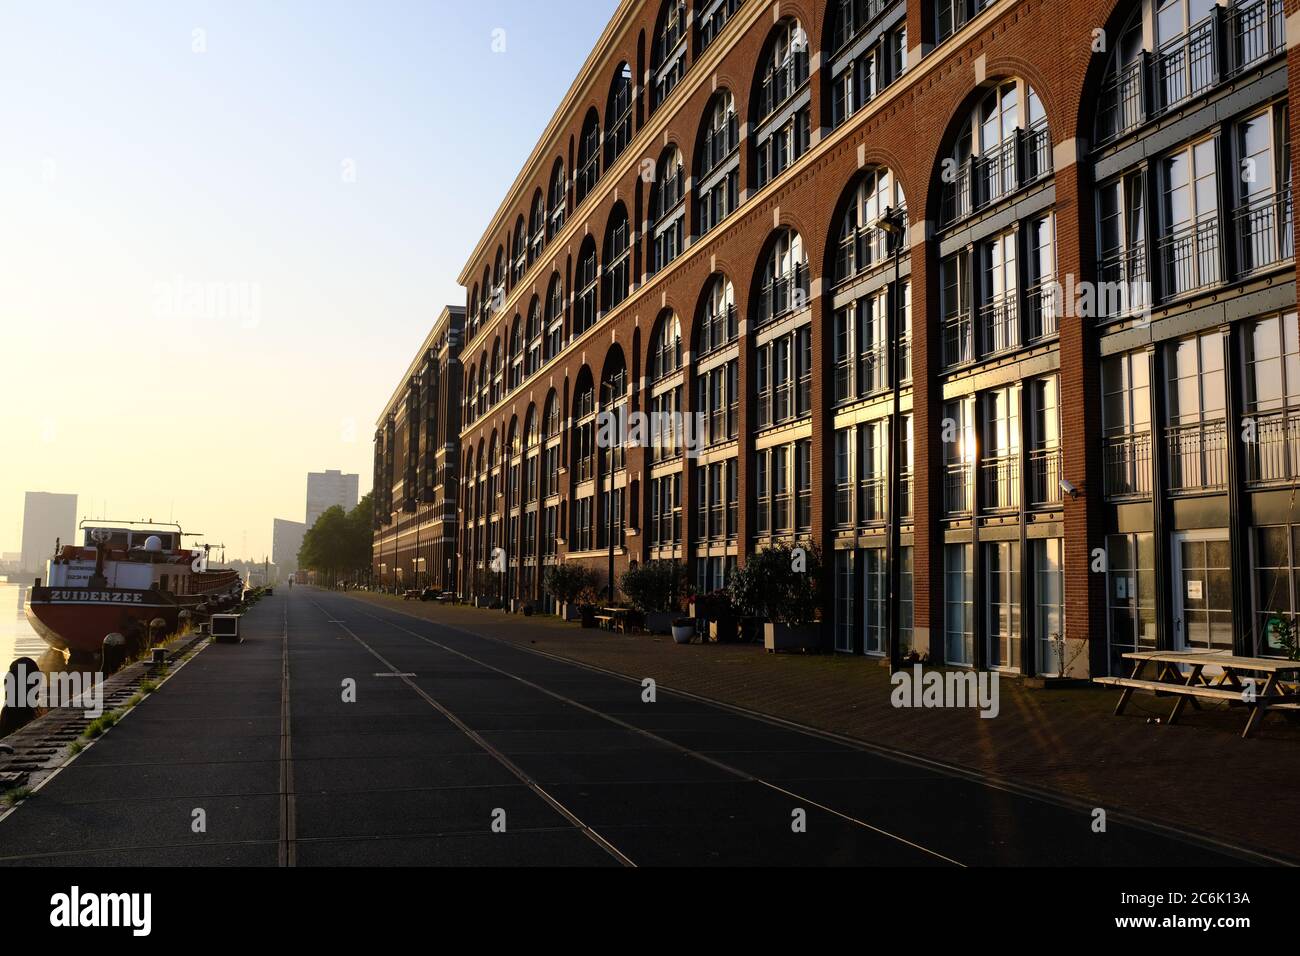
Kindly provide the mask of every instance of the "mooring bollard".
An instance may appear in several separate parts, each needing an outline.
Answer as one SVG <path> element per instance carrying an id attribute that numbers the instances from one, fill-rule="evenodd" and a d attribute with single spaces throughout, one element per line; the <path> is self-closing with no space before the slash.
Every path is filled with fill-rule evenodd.
<path id="1" fill-rule="evenodd" d="M 107 635 L 104 639 L 101 652 L 101 670 L 106 674 L 112 674 L 121 668 L 125 661 L 127 654 L 127 640 L 122 634 L 114 632 Z"/>
<path id="2" fill-rule="evenodd" d="M 166 664 L 167 656 L 167 652 L 165 648 L 159 647 L 155 647 L 152 651 L 152 664 L 155 666 L 161 666 Z"/>
<path id="3" fill-rule="evenodd" d="M 28 705 L 27 696 L 31 675 L 40 673 L 39 665 L 31 658 L 18 658 L 13 661 L 8 669 L 10 678 L 4 682 L 4 705 L 0 710 L 0 737 L 5 737 L 24 726 L 36 717 L 36 709 Z M 8 687 L 12 687 L 16 699 L 12 700 L 8 698 Z"/>

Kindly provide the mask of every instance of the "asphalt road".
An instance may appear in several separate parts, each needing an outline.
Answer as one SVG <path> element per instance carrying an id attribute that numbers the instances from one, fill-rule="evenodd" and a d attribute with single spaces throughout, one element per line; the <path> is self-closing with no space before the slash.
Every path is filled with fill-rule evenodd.
<path id="1" fill-rule="evenodd" d="M 298 589 L 263 601 L 246 619 L 243 645 L 212 645 L 179 670 L 167 684 L 0 823 L 0 865 L 240 865 L 355 866 L 396 865 L 682 865 L 1052 866 L 1240 865 L 1243 859 L 1174 835 L 1110 821 L 1105 833 L 1095 833 L 1090 812 L 886 756 L 659 690 L 651 703 L 640 684 L 334 594 Z"/>

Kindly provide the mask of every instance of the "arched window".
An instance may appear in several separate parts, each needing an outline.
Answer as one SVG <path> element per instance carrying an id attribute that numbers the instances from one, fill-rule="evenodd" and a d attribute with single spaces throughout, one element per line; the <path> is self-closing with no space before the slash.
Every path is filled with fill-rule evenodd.
<path id="1" fill-rule="evenodd" d="M 756 186 L 760 188 L 780 174 L 807 151 L 810 141 L 809 55 L 807 34 L 798 20 L 789 17 L 777 25 L 765 48 L 756 85 L 754 149 Z"/>
<path id="2" fill-rule="evenodd" d="M 626 365 L 621 348 L 614 346 L 607 357 L 601 379 L 599 403 L 606 422 L 617 423 L 617 434 L 623 434 L 627 423 L 630 383 Z M 625 462 L 624 442 L 614 442 L 612 448 L 602 449 L 602 473 L 610 467 L 615 471 L 623 469 Z M 615 491 L 614 526 L 617 530 L 621 525 L 621 509 L 619 505 L 620 492 Z M 609 513 L 602 507 L 602 516 Z"/>
<path id="3" fill-rule="evenodd" d="M 563 159 L 557 159 L 554 165 L 550 183 L 549 198 L 549 208 L 548 239 L 553 239 L 560 231 L 564 225 L 567 206 L 567 184 Z"/>
<path id="4" fill-rule="evenodd" d="M 684 166 L 681 151 L 674 146 L 670 146 L 660 159 L 651 193 L 651 209 L 653 220 L 653 243 L 652 269 L 655 273 L 661 270 L 680 254 L 684 244 L 684 220 L 685 216 L 684 195 Z"/>
<path id="5" fill-rule="evenodd" d="M 511 275 L 511 285 L 512 289 L 521 279 L 526 271 L 528 261 L 528 240 L 525 219 L 521 214 L 517 219 L 513 236 L 513 245 Z"/>
<path id="6" fill-rule="evenodd" d="M 493 298 L 492 311 L 496 310 L 504 300 L 506 291 L 506 264 L 504 247 L 499 246 L 496 255 L 492 272 L 492 278 Z"/>
<path id="7" fill-rule="evenodd" d="M 553 388 L 546 401 L 543 423 L 544 440 L 549 441 L 560 437 L 561 422 L 560 417 L 560 408 L 558 394 Z"/>
<path id="8" fill-rule="evenodd" d="M 808 307 L 808 267 L 801 236 L 791 229 L 781 229 L 776 236 L 761 269 L 757 321 L 760 325 Z"/>
<path id="9" fill-rule="evenodd" d="M 482 284 L 482 296 L 480 300 L 480 312 L 475 326 L 481 328 L 486 324 L 495 307 L 495 294 L 490 267 L 485 266 Z"/>
<path id="10" fill-rule="evenodd" d="M 610 89 L 606 113 L 606 131 L 605 136 L 606 168 L 619 157 L 629 144 L 632 136 L 633 86 L 632 70 L 627 63 L 621 63 L 617 69 Z"/>
<path id="11" fill-rule="evenodd" d="M 537 372 L 541 365 L 542 321 L 541 312 L 542 308 L 540 299 L 534 295 L 529 311 L 525 336 L 526 359 L 525 364 L 525 376 L 530 376 Z"/>
<path id="12" fill-rule="evenodd" d="M 888 239 L 888 233 L 878 225 L 888 212 L 903 211 L 901 225 L 904 236 L 907 226 L 905 201 L 902 190 L 889 170 L 882 166 L 867 172 L 860 177 L 846 208 L 841 222 L 839 246 L 836 252 L 835 281 L 840 283 L 869 270 L 887 259 L 892 249 Z"/>
<path id="13" fill-rule="evenodd" d="M 604 306 L 607 311 L 619 305 L 629 294 L 631 275 L 631 243 L 630 228 L 626 208 L 620 201 L 613 209 L 606 231 L 604 250 Z"/>
<path id="14" fill-rule="evenodd" d="M 975 107 L 958 127 L 952 147 L 946 160 L 943 179 L 945 186 L 941 211 L 942 225 L 951 225 L 986 207 L 998 202 L 1052 172 L 1051 145 L 1044 108 L 1036 92 L 1022 80 L 1010 79 L 986 89 Z"/>
<path id="15" fill-rule="evenodd" d="M 651 379 L 659 379 L 676 372 L 681 369 L 682 359 L 681 332 L 680 321 L 672 311 L 668 311 L 661 318 L 657 326 L 651 350 Z"/>
<path id="16" fill-rule="evenodd" d="M 738 333 L 738 325 L 733 285 L 725 276 L 719 273 L 710 278 L 708 282 L 696 338 L 695 357 L 701 357 L 730 344 L 736 340 Z"/>
<path id="17" fill-rule="evenodd" d="M 578 167 L 575 186 L 576 194 L 576 202 L 581 203 L 596 185 L 600 176 L 600 126 L 598 112 L 593 108 L 587 114 L 580 139 L 578 155 Z"/>
<path id="18" fill-rule="evenodd" d="M 830 14 L 834 24 L 828 29 L 827 64 L 822 70 L 830 81 L 830 118 L 832 126 L 839 126 L 873 99 L 882 90 L 897 79 L 906 69 L 907 44 L 906 7 L 905 2 L 867 2 L 863 0 L 832 0 Z"/>
<path id="19" fill-rule="evenodd" d="M 652 86 L 651 112 L 658 108 L 685 75 L 687 50 L 687 11 L 686 0 L 663 0 L 657 20 L 652 55 Z"/>
<path id="20" fill-rule="evenodd" d="M 547 293 L 545 309 L 545 360 L 548 361 L 558 355 L 564 345 L 564 299 L 563 280 L 557 271 L 552 276 Z"/>
<path id="21" fill-rule="evenodd" d="M 472 338 L 476 330 L 479 316 L 480 303 L 479 298 L 479 287 L 476 282 L 472 287 L 466 319 L 467 328 L 466 332 L 467 338 Z"/>
<path id="22" fill-rule="evenodd" d="M 701 53 L 709 47 L 729 21 L 741 4 L 742 0 L 696 0 L 696 21 L 699 34 L 699 48 Z"/>
<path id="23" fill-rule="evenodd" d="M 702 236 L 734 211 L 739 202 L 739 149 L 738 122 L 733 93 L 723 88 L 715 93 L 705 114 L 697 153 L 698 157 L 696 193 L 699 232 Z"/>
<path id="24" fill-rule="evenodd" d="M 573 333 L 574 337 L 581 335 L 596 322 L 599 306 L 599 272 L 596 246 L 593 238 L 589 235 L 584 241 L 579 257 L 575 281 L 577 290 L 574 298 Z"/>
<path id="25" fill-rule="evenodd" d="M 508 351 L 509 357 L 508 390 L 513 390 L 521 384 L 523 379 L 523 330 L 521 317 L 517 314 L 514 319 L 511 328 Z"/>
<path id="26" fill-rule="evenodd" d="M 502 397 L 503 389 L 503 371 L 501 349 L 501 341 L 499 337 L 494 341 L 491 362 L 491 378 L 488 405 L 489 409 L 495 406 Z"/>
<path id="27" fill-rule="evenodd" d="M 530 233 L 528 264 L 532 265 L 541 256 L 546 240 L 546 212 L 545 199 L 540 188 L 535 191 L 530 217 L 529 228 Z"/>
<path id="28" fill-rule="evenodd" d="M 990 5 L 994 0 L 935 0 L 936 30 L 936 43 L 940 43 L 959 30 L 977 14 Z"/>

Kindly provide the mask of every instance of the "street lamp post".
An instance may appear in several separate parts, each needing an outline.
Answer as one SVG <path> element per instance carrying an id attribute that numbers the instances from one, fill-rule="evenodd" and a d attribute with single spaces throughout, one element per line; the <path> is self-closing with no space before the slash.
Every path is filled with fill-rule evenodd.
<path id="1" fill-rule="evenodd" d="M 899 343 L 902 327 L 901 257 L 905 239 L 905 212 L 890 205 L 874 225 L 892 243 L 894 256 L 894 273 L 889 324 L 890 376 L 892 402 L 889 436 L 887 572 L 888 601 L 886 605 L 888 654 L 891 671 L 897 671 L 901 665 L 898 605 L 900 582 L 899 563 L 900 541 L 900 481 L 901 451 L 900 350 Z"/>

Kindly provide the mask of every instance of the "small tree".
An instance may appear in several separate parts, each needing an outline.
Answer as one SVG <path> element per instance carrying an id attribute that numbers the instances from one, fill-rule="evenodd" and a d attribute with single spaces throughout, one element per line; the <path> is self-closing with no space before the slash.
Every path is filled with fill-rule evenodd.
<path id="1" fill-rule="evenodd" d="M 689 586 L 688 576 L 684 565 L 675 561 L 654 561 L 627 570 L 620 578 L 620 588 L 627 596 L 634 607 L 644 613 L 663 613 L 680 611 Z"/>
<path id="2" fill-rule="evenodd" d="M 749 556 L 744 565 L 734 571 L 729 582 L 729 590 L 733 604 L 744 614 L 765 618 L 769 622 L 796 626 L 813 623 L 823 608 L 821 552 L 811 542 L 796 545 L 778 544 Z"/>
<path id="3" fill-rule="evenodd" d="M 596 573 L 583 565 L 572 563 L 561 563 L 549 567 L 546 571 L 543 583 L 546 590 L 557 602 L 568 605 L 577 602 L 589 604 L 594 602 L 599 583 Z"/>

